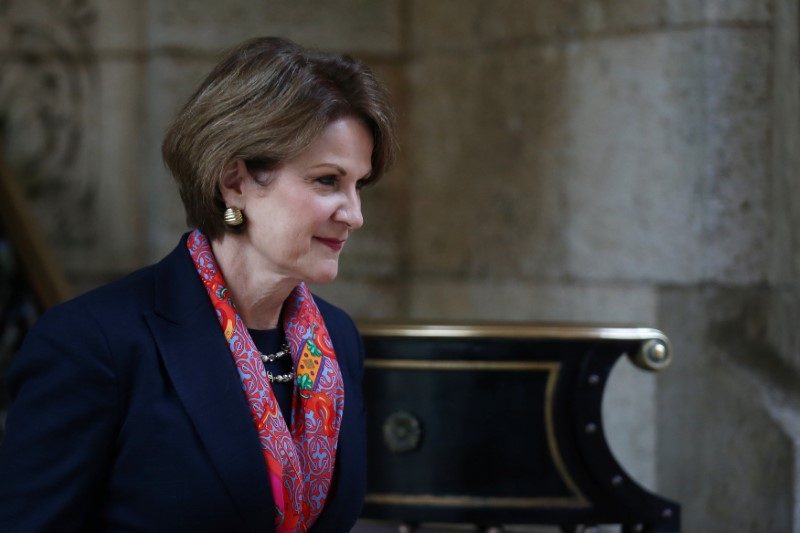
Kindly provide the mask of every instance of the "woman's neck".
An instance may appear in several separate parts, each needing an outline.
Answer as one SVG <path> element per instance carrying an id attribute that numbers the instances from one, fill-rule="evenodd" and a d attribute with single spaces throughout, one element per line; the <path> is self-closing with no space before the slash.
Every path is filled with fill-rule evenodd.
<path id="1" fill-rule="evenodd" d="M 283 304 L 299 281 L 285 279 L 272 272 L 265 271 L 263 265 L 257 265 L 248 252 L 248 247 L 242 245 L 234 235 L 225 235 L 218 240 L 210 241 L 217 265 L 226 283 L 237 312 L 249 329 L 271 329 L 279 325 Z"/>

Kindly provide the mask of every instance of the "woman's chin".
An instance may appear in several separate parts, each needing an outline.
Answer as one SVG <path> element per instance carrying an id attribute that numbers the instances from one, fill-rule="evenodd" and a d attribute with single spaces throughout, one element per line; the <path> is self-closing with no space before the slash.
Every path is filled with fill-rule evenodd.
<path id="1" fill-rule="evenodd" d="M 326 284 L 331 282 L 335 280 L 338 274 L 338 268 L 334 268 L 330 269 L 326 269 L 316 272 L 305 281 L 316 284 Z"/>

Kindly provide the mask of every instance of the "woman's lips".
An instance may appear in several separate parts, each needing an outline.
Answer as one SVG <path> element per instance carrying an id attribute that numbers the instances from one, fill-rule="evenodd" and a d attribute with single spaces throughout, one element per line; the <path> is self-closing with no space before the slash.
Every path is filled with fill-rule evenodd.
<path id="1" fill-rule="evenodd" d="M 345 241 L 339 239 L 325 238 L 317 237 L 317 240 L 324 244 L 330 248 L 335 251 L 340 251 L 343 246 Z"/>

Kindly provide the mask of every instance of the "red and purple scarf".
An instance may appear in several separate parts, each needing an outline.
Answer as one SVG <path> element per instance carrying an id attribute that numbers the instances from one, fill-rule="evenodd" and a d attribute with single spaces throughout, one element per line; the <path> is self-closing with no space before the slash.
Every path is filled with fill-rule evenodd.
<path id="1" fill-rule="evenodd" d="M 189 234 L 187 246 L 215 310 L 239 374 L 267 465 L 275 505 L 276 531 L 280 533 L 307 531 L 321 513 L 330 488 L 344 403 L 343 381 L 330 338 L 321 315 L 308 288 L 302 283 L 295 288 L 285 303 L 282 318 L 286 338 L 292 354 L 295 376 L 290 430 L 281 414 L 260 356 L 243 321 L 235 310 L 207 239 L 198 229 Z"/>

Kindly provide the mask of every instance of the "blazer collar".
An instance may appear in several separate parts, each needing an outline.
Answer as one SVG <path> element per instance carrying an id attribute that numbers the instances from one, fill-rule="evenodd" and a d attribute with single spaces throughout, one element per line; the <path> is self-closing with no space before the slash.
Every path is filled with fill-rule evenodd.
<path id="1" fill-rule="evenodd" d="M 203 444 L 244 520 L 255 529 L 273 525 L 273 501 L 265 460 L 243 391 L 239 376 L 211 304 L 186 247 L 186 234 L 178 247 L 155 267 L 156 300 L 154 313 L 146 317 L 171 380 L 194 425 Z"/>

